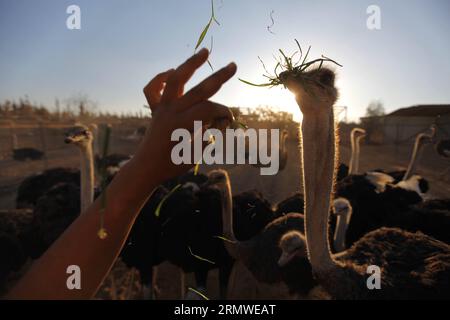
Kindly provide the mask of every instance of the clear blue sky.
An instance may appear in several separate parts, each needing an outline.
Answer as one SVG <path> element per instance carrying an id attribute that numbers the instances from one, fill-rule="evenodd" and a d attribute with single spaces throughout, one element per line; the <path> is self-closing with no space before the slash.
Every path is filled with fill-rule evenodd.
<path id="1" fill-rule="evenodd" d="M 382 101 L 387 111 L 417 103 L 450 103 L 450 16 L 450 0 L 420 1 L 414 0 L 379 1 L 351 0 L 344 1 L 260 0 L 215 0 L 217 17 L 222 26 L 213 26 L 210 32 L 215 39 L 211 61 L 217 68 L 231 61 L 238 63 L 238 76 L 256 82 L 263 81 L 262 72 L 257 56 L 261 56 L 269 68 L 275 65 L 272 56 L 280 47 L 292 53 L 295 49 L 294 37 L 305 47 L 312 45 L 311 57 L 325 54 L 345 65 L 339 69 L 340 105 L 348 106 L 351 120 L 361 116 L 370 101 L 377 99 Z M 210 0 L 38 0 L 0 0 L 0 101 L 27 96 L 32 100 L 52 107 L 56 96 L 63 100 L 80 92 L 97 101 L 100 109 L 118 112 L 140 110 L 145 101 L 141 90 L 149 79 L 158 72 L 177 65 L 191 54 L 199 34 L 208 20 L 210 12 Z M 297 109 L 290 94 L 282 89 L 253 88 L 243 84 L 235 76 L 213 100 L 234 106 L 249 107 L 268 105 L 291 110 Z M 366 9 L 371 3 L 381 7 L 382 30 L 371 31 L 366 28 Z M 81 7 L 82 29 L 71 31 L 66 28 L 66 8 L 73 3 Z M 212 72 L 206 65 L 190 83 L 190 85 Z M 272 9 L 275 23 L 270 34 L 267 30 Z M 209 46 L 209 37 L 204 45 Z"/>

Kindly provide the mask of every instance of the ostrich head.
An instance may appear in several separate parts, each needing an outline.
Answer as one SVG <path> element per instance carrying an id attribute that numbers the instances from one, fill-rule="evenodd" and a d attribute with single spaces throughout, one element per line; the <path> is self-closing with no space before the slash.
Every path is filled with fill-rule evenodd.
<path id="1" fill-rule="evenodd" d="M 333 214 L 337 217 L 337 221 L 335 230 L 333 240 L 334 249 L 338 252 L 342 252 L 346 249 L 346 245 L 345 241 L 347 230 L 349 226 L 352 214 L 352 207 L 350 203 L 347 199 L 343 198 L 336 198 L 332 204 L 332 210 Z"/>
<path id="2" fill-rule="evenodd" d="M 340 197 L 341 198 L 336 198 L 333 202 L 333 207 L 332 205 L 333 212 L 336 216 L 340 216 L 347 217 L 350 213 L 351 215 L 352 207 L 350 203 L 347 199 Z"/>
<path id="3" fill-rule="evenodd" d="M 298 103 L 303 114 L 308 114 L 320 112 L 320 109 L 326 109 L 323 111 L 328 111 L 328 108 L 334 104 L 338 97 L 338 92 L 334 85 L 335 83 L 335 72 L 327 68 L 319 68 L 299 74 L 291 71 L 285 71 L 280 73 L 279 77 L 283 85 L 296 95 L 297 104 Z M 309 107 L 311 106 L 316 106 L 313 108 Z"/>
<path id="4" fill-rule="evenodd" d="M 226 183 L 228 179 L 229 179 L 226 171 L 224 170 L 219 169 L 217 170 L 213 170 L 209 172 L 208 173 L 208 178 L 207 185 L 217 185 Z"/>
<path id="5" fill-rule="evenodd" d="M 297 231 L 290 231 L 283 235 L 280 240 L 279 244 L 280 250 L 281 248 L 282 253 L 278 261 L 278 266 L 282 267 L 286 265 L 295 257 L 302 257 L 307 258 L 307 251 L 306 240 L 304 235 Z"/>
<path id="6" fill-rule="evenodd" d="M 350 201 L 345 198 L 340 197 L 335 199 L 334 198 L 332 205 L 332 211 L 335 216 L 339 219 L 343 219 L 341 220 L 347 225 L 347 227 L 350 222 L 353 209 L 351 204 Z"/>
<path id="7" fill-rule="evenodd" d="M 356 139 L 360 139 L 365 137 L 366 135 L 366 130 L 365 130 L 361 128 L 355 128 L 353 129 L 352 130 L 352 134 L 354 134 Z"/>
<path id="8" fill-rule="evenodd" d="M 92 143 L 93 139 L 93 135 L 92 133 L 86 126 L 82 125 L 76 125 L 76 126 L 68 130 L 65 135 L 65 143 L 69 144 L 73 144 L 80 147 L 85 147 Z"/>

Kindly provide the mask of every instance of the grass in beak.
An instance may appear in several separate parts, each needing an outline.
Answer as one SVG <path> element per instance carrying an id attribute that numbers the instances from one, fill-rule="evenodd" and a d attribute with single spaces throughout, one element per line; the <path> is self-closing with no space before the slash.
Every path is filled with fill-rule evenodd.
<path id="1" fill-rule="evenodd" d="M 272 87 L 282 85 L 283 81 L 279 76 L 278 68 L 281 72 L 286 71 L 297 78 L 301 78 L 308 79 L 308 76 L 305 74 L 311 66 L 319 63 L 319 71 L 322 67 L 323 63 L 329 62 L 341 67 L 343 66 L 335 61 L 323 55 L 319 58 L 309 61 L 307 60 L 311 47 L 310 45 L 304 57 L 299 43 L 295 38 L 295 41 L 298 47 L 298 51 L 296 51 L 290 56 L 286 55 L 283 50 L 279 49 L 280 57 L 274 57 L 277 63 L 272 75 L 267 69 L 264 63 L 260 57 L 258 57 L 262 65 L 265 72 L 262 76 L 268 79 L 269 82 L 258 84 L 239 78 L 240 81 L 246 84 L 258 87 Z M 294 62 L 293 59 L 296 54 L 299 54 L 298 62 Z"/>
<path id="2" fill-rule="evenodd" d="M 189 245 L 188 248 L 188 249 L 191 255 L 197 259 L 203 261 L 214 265 L 216 263 L 212 261 L 197 255 L 193 253 Z"/>
<path id="3" fill-rule="evenodd" d="M 181 187 L 181 184 L 177 184 L 167 195 L 165 195 L 158 205 L 155 211 L 155 216 L 158 217 L 160 216 L 161 209 L 165 201 L 177 190 Z"/>

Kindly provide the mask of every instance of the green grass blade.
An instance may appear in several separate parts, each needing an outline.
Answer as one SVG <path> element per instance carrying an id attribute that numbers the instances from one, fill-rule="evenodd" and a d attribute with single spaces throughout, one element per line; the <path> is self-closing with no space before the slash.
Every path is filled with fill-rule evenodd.
<path id="1" fill-rule="evenodd" d="M 258 87 L 265 87 L 272 86 L 272 84 L 271 83 L 259 84 L 255 84 L 240 78 L 238 78 L 240 81 L 246 84 Z"/>
<path id="2" fill-rule="evenodd" d="M 188 290 L 193 292 L 197 294 L 205 300 L 210 300 L 209 298 L 197 290 L 193 288 L 189 287 Z"/>
<path id="3" fill-rule="evenodd" d="M 216 24 L 220 26 L 220 24 L 217 20 L 215 16 L 214 4 L 214 0 L 211 0 L 211 18 Z"/>
<path id="4" fill-rule="evenodd" d="M 179 184 L 173 188 L 167 195 L 165 195 L 158 205 L 155 211 L 155 216 L 158 217 L 160 216 L 160 212 L 163 205 L 166 200 L 177 190 L 181 187 L 181 184 Z"/>
<path id="5" fill-rule="evenodd" d="M 197 50 L 199 46 L 200 46 L 204 39 L 208 31 L 212 21 L 212 19 L 210 19 L 208 23 L 204 28 L 199 38 L 195 47 L 195 50 Z"/>
<path id="6" fill-rule="evenodd" d="M 214 265 L 216 263 L 212 261 L 197 255 L 193 253 L 190 247 L 188 246 L 189 251 L 192 256 L 199 260 L 209 263 Z"/>
<path id="7" fill-rule="evenodd" d="M 229 239 L 223 236 L 216 236 L 213 238 L 215 238 L 231 243 L 235 244 L 236 242 Z"/>
<path id="8" fill-rule="evenodd" d="M 323 55 L 322 54 L 322 59 L 323 57 L 326 61 L 331 62 L 341 67 L 342 67 L 344 66 L 340 64 L 334 60 L 331 59 Z"/>
<path id="9" fill-rule="evenodd" d="M 311 48 L 311 46 L 309 46 L 304 58 L 302 62 L 302 65 L 305 63 Z"/>
<path id="10" fill-rule="evenodd" d="M 197 163 L 194 168 L 194 176 L 197 176 L 198 174 L 199 169 L 200 161 L 198 162 Z"/>

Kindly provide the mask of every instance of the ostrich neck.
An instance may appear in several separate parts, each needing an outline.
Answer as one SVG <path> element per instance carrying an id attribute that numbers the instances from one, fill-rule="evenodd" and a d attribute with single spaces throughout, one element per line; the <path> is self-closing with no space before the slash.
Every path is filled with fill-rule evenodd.
<path id="1" fill-rule="evenodd" d="M 331 256 L 328 239 L 328 219 L 335 166 L 335 138 L 333 109 L 330 106 L 330 111 L 312 114 L 308 113 L 303 115 L 302 130 L 302 144 L 303 173 L 305 196 L 305 226 L 308 251 L 309 258 L 314 272 L 318 274 L 333 270 L 336 266 Z M 315 106 L 311 106 L 307 109 L 311 109 Z"/>
<path id="2" fill-rule="evenodd" d="M 222 189 L 223 195 L 222 205 L 223 225 L 223 233 L 226 238 L 234 242 L 236 239 L 233 228 L 233 220 L 232 203 L 232 199 L 230 182 L 227 178 L 225 185 Z"/>
<path id="3" fill-rule="evenodd" d="M 355 138 L 355 133 L 353 130 L 351 133 L 351 140 L 350 138 L 351 146 L 351 156 L 349 166 L 349 170 L 348 174 L 354 174 L 355 172 L 355 143 L 356 145 Z"/>
<path id="4" fill-rule="evenodd" d="M 283 153 L 287 151 L 286 148 L 287 133 L 286 135 L 285 132 L 282 136 L 281 142 L 280 149 Z"/>
<path id="5" fill-rule="evenodd" d="M 360 142 L 362 138 L 363 137 L 357 137 L 356 140 L 356 146 L 354 164 L 354 173 L 352 174 L 358 174 L 359 170 L 360 154 Z"/>
<path id="6" fill-rule="evenodd" d="M 230 183 L 229 179 L 226 179 L 226 184 L 222 187 L 223 197 L 222 209 L 223 227 L 223 234 L 226 239 L 224 240 L 224 244 L 227 251 L 234 259 L 242 260 L 245 264 L 251 255 L 251 240 L 243 242 L 238 241 L 235 236 L 233 226 L 233 212 L 232 195 Z"/>
<path id="7" fill-rule="evenodd" d="M 415 169 L 417 165 L 420 151 L 422 144 L 423 146 L 422 141 L 426 136 L 425 134 L 419 134 L 416 138 L 414 146 L 412 155 L 409 163 L 408 168 L 403 178 L 403 182 L 404 181 L 410 178 L 415 170 Z"/>
<path id="8" fill-rule="evenodd" d="M 341 215 L 337 216 L 337 220 L 336 225 L 333 241 L 335 252 L 341 252 L 346 250 L 346 242 L 345 244 L 346 233 L 349 225 L 351 214 L 351 212 L 349 212 L 345 215 Z"/>
<path id="9" fill-rule="evenodd" d="M 81 212 L 85 212 L 83 211 L 88 208 L 93 201 L 94 197 L 94 177 L 92 147 L 92 143 L 88 143 L 87 145 L 80 148 L 80 175 L 81 197 Z"/>

